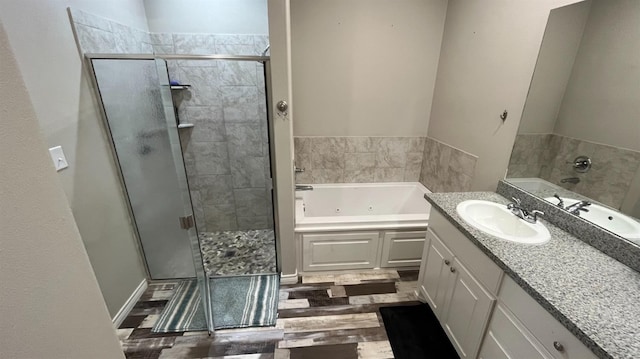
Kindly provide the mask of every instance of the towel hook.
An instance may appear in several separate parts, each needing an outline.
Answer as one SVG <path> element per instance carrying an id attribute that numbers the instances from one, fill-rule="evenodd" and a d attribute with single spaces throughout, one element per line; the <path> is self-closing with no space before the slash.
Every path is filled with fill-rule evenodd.
<path id="1" fill-rule="evenodd" d="M 506 120 L 508 115 L 508 111 L 505 109 L 501 115 L 499 116 L 503 121 L 504 123 Z"/>

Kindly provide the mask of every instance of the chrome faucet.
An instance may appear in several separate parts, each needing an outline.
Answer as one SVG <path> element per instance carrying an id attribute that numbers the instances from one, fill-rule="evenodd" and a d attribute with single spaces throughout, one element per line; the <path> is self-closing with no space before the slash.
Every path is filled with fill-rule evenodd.
<path id="1" fill-rule="evenodd" d="M 314 189 L 313 186 L 309 185 L 295 185 L 295 190 L 298 191 L 310 191 Z"/>
<path id="2" fill-rule="evenodd" d="M 509 209 L 513 214 L 527 222 L 535 224 L 537 221 L 539 215 L 544 215 L 543 211 L 536 210 L 530 211 L 522 207 L 520 199 L 513 197 L 514 202 L 507 205 L 507 209 Z"/>
<path id="3" fill-rule="evenodd" d="M 571 178 L 567 178 L 561 179 L 561 183 L 569 183 L 576 184 L 580 182 L 580 179 L 577 177 L 569 177 Z"/>
<path id="4" fill-rule="evenodd" d="M 592 204 L 588 201 L 581 201 L 564 208 L 570 213 L 579 216 L 581 211 L 585 212 L 589 212 L 589 209 L 585 208 L 586 207 L 591 205 Z"/>

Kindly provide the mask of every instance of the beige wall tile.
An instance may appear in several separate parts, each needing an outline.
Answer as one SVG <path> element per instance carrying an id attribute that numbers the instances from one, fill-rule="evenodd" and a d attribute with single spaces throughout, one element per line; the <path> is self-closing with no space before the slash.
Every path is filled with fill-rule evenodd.
<path id="1" fill-rule="evenodd" d="M 425 142 L 425 138 L 421 137 L 294 137 L 294 145 L 296 165 L 307 171 L 296 175 L 296 183 L 356 183 L 402 181 L 412 182 L 419 180 L 422 167 Z"/>

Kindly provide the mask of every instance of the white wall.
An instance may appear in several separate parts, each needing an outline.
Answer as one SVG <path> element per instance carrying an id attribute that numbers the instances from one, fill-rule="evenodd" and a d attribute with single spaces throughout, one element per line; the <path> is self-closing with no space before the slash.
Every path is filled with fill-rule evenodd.
<path id="1" fill-rule="evenodd" d="M 592 1 L 588 0 L 581 3 L 573 4 L 551 11 L 531 84 L 524 111 L 518 132 L 522 134 L 541 133 L 539 134 L 553 133 L 563 97 L 580 44 Z"/>
<path id="2" fill-rule="evenodd" d="M 3 22 L 48 146 L 62 145 L 70 165 L 58 174 L 74 216 L 110 313 L 114 315 L 146 275 L 136 247 L 135 240 L 126 207 L 108 145 L 86 75 L 82 71 L 81 60 L 76 47 L 66 9 L 69 6 L 118 21 L 147 31 L 144 9 L 141 0 L 117 0 L 105 2 L 89 0 L 6 0 L 0 2 L 0 18 Z"/>
<path id="3" fill-rule="evenodd" d="M 294 136 L 425 136 L 428 123 L 446 10 L 446 0 L 423 1 L 419 0 L 394 1 L 390 0 L 317 0 L 313 1 L 293 1 L 291 5 L 293 93 L 296 115 L 294 123 Z"/>
<path id="4" fill-rule="evenodd" d="M 293 127 L 291 121 L 295 119 L 294 112 L 295 105 L 290 105 L 288 118 L 280 119 L 275 113 L 276 103 L 282 98 L 291 104 L 291 60 L 290 43 L 291 39 L 290 18 L 290 0 L 269 0 L 269 7 L 271 52 L 272 94 L 268 98 L 272 118 L 279 119 L 273 122 L 272 131 L 269 138 L 273 139 L 271 146 L 273 152 L 272 167 L 275 171 L 275 197 L 274 195 L 276 231 L 278 259 L 282 275 L 282 282 L 290 283 L 297 280 L 297 254 L 294 233 L 294 204 L 295 200 L 294 191 L 293 154 Z"/>
<path id="5" fill-rule="evenodd" d="M 144 0 L 150 32 L 178 33 L 208 33 L 231 34 L 268 34 L 267 0 Z"/>
<path id="6" fill-rule="evenodd" d="M 495 190 L 497 181 L 504 177 L 535 65 L 550 9 L 575 2 L 570 0 L 523 1 L 500 0 L 451 0 L 449 1 L 428 133 L 430 137 L 478 156 L 478 160 L 471 190 Z M 510 113 L 505 123 L 498 117 L 506 108 Z"/>
<path id="7" fill-rule="evenodd" d="M 108 313 L 103 301 L 71 212 L 51 162 L 23 81 L 3 27 L 0 20 L 0 118 L 0 148 L 4 154 L 0 174 L 0 228 L 0 282 L 2 286 L 0 293 L 0 316 L 2 323 L 0 330 L 0 358 L 124 358 Z"/>
<path id="8" fill-rule="evenodd" d="M 640 55 L 640 0 L 618 0 L 614 1 L 596 0 L 592 5 L 590 14 L 559 115 L 555 132 L 562 135 L 634 150 L 640 151 Z"/>

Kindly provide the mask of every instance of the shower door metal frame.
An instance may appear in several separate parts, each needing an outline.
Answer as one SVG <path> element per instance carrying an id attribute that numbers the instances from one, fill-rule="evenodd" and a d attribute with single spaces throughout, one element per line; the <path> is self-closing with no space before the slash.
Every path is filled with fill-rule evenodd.
<path id="1" fill-rule="evenodd" d="M 145 259 L 143 264 L 147 278 L 151 278 L 138 228 L 135 222 L 133 209 L 126 188 L 124 177 L 120 165 L 104 105 L 101 99 L 92 61 L 97 59 L 112 60 L 120 59 L 137 60 L 215 60 L 248 61 L 262 62 L 264 64 L 265 80 L 266 112 L 267 118 L 269 145 L 269 159 L 271 171 L 271 179 L 272 197 L 274 233 L 275 233 L 276 267 L 277 274 L 281 274 L 281 257 L 279 227 L 276 208 L 277 202 L 276 192 L 278 187 L 274 185 L 276 178 L 274 171 L 275 166 L 274 132 L 273 120 L 270 109 L 271 93 L 271 69 L 269 56 L 221 55 L 210 55 L 166 54 L 161 55 L 147 54 L 126 54 L 104 53 L 86 53 L 84 55 L 92 84 L 92 88 L 102 119 L 102 124 L 109 139 L 109 145 L 114 163 L 128 211 L 130 217 L 138 251 Z M 213 321 L 212 303 L 209 299 L 205 306 L 209 318 Z M 205 291 L 210 292 L 209 280 L 205 280 Z M 214 332 L 213 325 L 208 332 Z M 204 269 L 204 263 L 201 264 Z"/>

